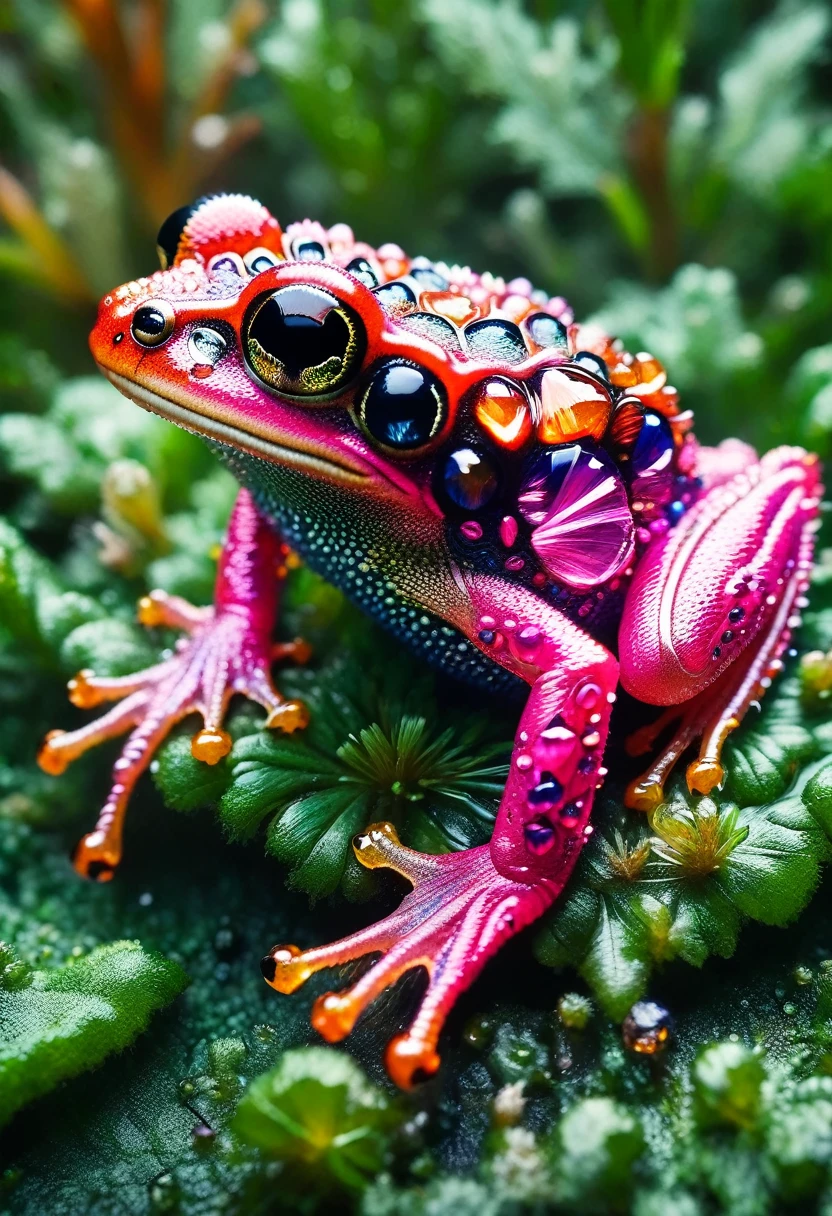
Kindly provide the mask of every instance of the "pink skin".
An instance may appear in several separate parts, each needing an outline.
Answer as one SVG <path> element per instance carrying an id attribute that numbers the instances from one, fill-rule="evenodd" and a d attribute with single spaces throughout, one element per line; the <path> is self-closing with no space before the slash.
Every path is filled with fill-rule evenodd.
<path id="1" fill-rule="evenodd" d="M 821 490 L 818 459 L 798 448 L 777 448 L 756 462 L 746 454 L 746 465 L 737 472 L 735 446 L 731 446 L 721 476 L 718 450 L 703 449 L 706 469 L 712 486 L 665 539 L 650 549 L 638 567 L 626 601 L 619 632 L 622 685 L 641 701 L 673 708 L 628 742 L 633 755 L 647 751 L 666 725 L 679 718 L 679 730 L 648 771 L 629 788 L 627 802 L 636 809 L 651 810 L 662 800 L 664 781 L 679 757 L 694 740 L 701 737 L 700 756 L 687 769 L 690 790 L 709 794 L 725 777 L 720 758 L 722 744 L 778 672 L 808 584 Z"/>
<path id="2" fill-rule="evenodd" d="M 113 769 L 113 783 L 94 829 L 79 844 L 73 861 L 81 875 L 103 881 L 111 879 L 121 857 L 124 814 L 134 786 L 173 725 L 191 713 L 202 714 L 204 725 L 191 742 L 195 757 L 215 764 L 230 750 L 231 740 L 221 725 L 229 701 L 236 692 L 255 700 L 268 711 L 267 725 L 289 731 L 305 724 L 308 716 L 302 704 L 284 701 L 270 679 L 272 659 L 287 657 L 303 660 L 307 653 L 303 642 L 275 644 L 270 640 L 285 570 L 285 549 L 271 527 L 259 515 L 248 492 L 241 489 L 229 522 L 228 535 L 217 573 L 214 608 L 195 608 L 180 598 L 157 591 L 140 603 L 140 618 L 146 625 L 161 625 L 185 631 L 175 656 L 143 671 L 125 677 L 103 678 L 83 671 L 69 684 L 73 703 L 85 709 L 110 701 L 119 702 L 110 712 L 74 732 L 52 731 L 45 741 L 38 760 L 48 773 L 61 773 L 69 763 L 98 742 L 132 731 Z"/>
<path id="3" fill-rule="evenodd" d="M 495 635 L 490 646 L 477 642 L 498 662 L 530 683 L 531 691 L 517 731 L 510 771 L 490 846 L 446 857 L 427 858 L 401 846 L 390 825 L 378 825 L 356 841 L 356 855 L 365 865 L 395 868 L 415 887 L 392 916 L 335 944 L 302 952 L 293 947 L 277 946 L 264 960 L 264 975 L 281 992 L 292 992 L 315 971 L 380 951 L 383 957 L 350 989 L 317 1000 L 312 1023 L 331 1042 L 347 1036 L 364 1007 L 410 968 L 425 966 L 431 981 L 410 1030 L 390 1041 L 385 1062 L 393 1078 L 405 1088 L 439 1068 L 438 1037 L 448 1010 L 505 940 L 537 918 L 562 891 L 588 834 L 592 799 L 606 772 L 601 765 L 618 678 L 616 658 L 580 628 L 528 592 L 495 578 L 476 576 L 466 586 L 476 618 L 474 637 L 484 628 Z M 644 810 L 661 802 L 663 782 L 678 757 L 695 738 L 703 734 L 701 758 L 692 767 L 692 788 L 711 790 L 721 777 L 715 770 L 722 741 L 769 682 L 794 624 L 798 599 L 806 588 L 820 492 L 817 459 L 797 449 L 779 449 L 755 463 L 731 446 L 720 469 L 719 452 L 706 450 L 711 486 L 677 528 L 640 565 L 628 593 L 620 634 L 622 684 L 646 701 L 684 706 L 681 732 L 638 788 Z M 662 598 L 672 594 L 671 637 L 678 650 L 687 645 L 700 665 L 693 674 L 661 646 Z M 728 627 L 728 613 L 739 604 L 747 606 L 733 652 L 721 662 L 711 659 L 714 643 Z M 738 455 L 745 471 L 736 472 Z"/>
<path id="4" fill-rule="evenodd" d="M 333 484 L 367 511 L 381 503 L 390 532 L 426 555 L 420 568 L 389 570 L 399 595 L 446 619 L 498 663 L 528 682 L 531 691 L 519 724 L 508 779 L 490 845 L 455 855 L 431 858 L 401 846 L 389 824 L 375 825 L 355 841 L 356 856 L 365 866 L 393 868 L 415 888 L 389 918 L 338 943 L 305 951 L 278 945 L 263 960 L 264 976 L 277 991 L 292 992 L 315 971 L 377 952 L 382 956 L 351 989 L 318 1000 L 312 1022 L 332 1042 L 349 1033 L 365 1006 L 410 968 L 425 967 L 430 986 L 409 1030 L 391 1042 L 386 1059 L 395 1081 L 406 1087 L 438 1067 L 437 1041 L 448 1010 L 502 943 L 541 914 L 563 889 L 587 835 L 619 673 L 617 660 L 588 633 L 510 576 L 518 555 L 507 556 L 505 578 L 458 569 L 445 546 L 443 514 L 432 495 L 430 474 L 378 452 L 356 425 L 349 394 L 306 408 L 264 388 L 247 370 L 233 342 L 215 367 L 195 362 L 190 337 L 207 318 L 229 325 L 239 339 L 247 309 L 262 292 L 302 281 L 322 286 L 360 313 L 367 337 L 367 361 L 399 354 L 430 369 L 447 389 L 450 427 L 470 388 L 498 374 L 521 381 L 558 358 L 543 350 L 510 367 L 460 358 L 386 318 L 376 296 L 342 269 L 359 250 L 342 231 L 331 263 L 292 262 L 293 229 L 284 233 L 253 200 L 225 198 L 203 205 L 183 235 L 172 270 L 125 286 L 104 301 L 90 345 L 103 372 L 135 402 L 201 434 Z M 680 719 L 676 736 L 625 798 L 631 807 L 649 810 L 662 800 L 664 781 L 686 747 L 701 738 L 700 757 L 687 771 L 691 789 L 706 793 L 722 780 L 721 744 L 777 672 L 806 589 L 820 492 L 818 461 L 797 449 L 781 448 L 758 461 L 751 448 L 734 440 L 709 450 L 689 441 L 679 456 L 696 463 L 704 490 L 673 531 L 656 534 L 634 564 L 619 633 L 621 683 L 643 701 L 671 707 L 651 728 L 632 737 L 632 751 L 646 750 L 669 722 Z M 243 490 L 236 505 L 219 572 L 214 609 L 199 609 L 156 592 L 141 607 L 144 621 L 184 629 L 175 657 L 133 677 L 105 681 L 83 672 L 71 685 L 74 702 L 85 707 L 123 698 L 117 708 L 83 730 L 48 737 L 40 761 L 54 773 L 94 743 L 132 729 L 96 830 L 81 843 L 77 864 L 81 872 L 108 879 L 120 857 L 122 817 L 130 791 L 172 723 L 200 711 L 206 725 L 193 740 L 194 755 L 215 763 L 231 746 L 221 720 L 232 693 L 243 692 L 269 709 L 268 725 L 291 729 L 305 720 L 302 706 L 283 702 L 268 677 L 271 658 L 304 654 L 301 644 L 271 645 L 286 550 Z M 605 561 L 630 563 L 633 541 L 615 530 L 615 506 L 595 498 L 576 519 L 566 510 L 536 541 L 553 562 L 570 536 L 569 573 L 589 570 L 593 532 L 579 531 L 598 509 L 610 545 L 599 545 Z M 211 259 L 232 250 L 237 258 L 262 245 L 290 259 L 228 289 L 209 277 Z M 131 317 L 150 299 L 170 309 L 173 329 L 162 345 L 144 350 L 130 338 Z M 390 246 L 378 251 L 359 247 L 388 279 L 405 273 L 402 251 Z M 507 515 L 500 531 L 506 551 L 516 543 L 517 520 Z M 467 298 L 490 301 L 493 290 L 472 275 Z M 563 301 L 548 302 L 553 316 L 563 314 Z M 323 240 L 317 225 L 297 230 Z M 503 286 L 527 296 L 527 284 Z M 591 338 L 572 327 L 584 349 Z M 488 306 L 509 307 L 499 293 Z M 518 503 L 529 514 L 541 504 Z"/>

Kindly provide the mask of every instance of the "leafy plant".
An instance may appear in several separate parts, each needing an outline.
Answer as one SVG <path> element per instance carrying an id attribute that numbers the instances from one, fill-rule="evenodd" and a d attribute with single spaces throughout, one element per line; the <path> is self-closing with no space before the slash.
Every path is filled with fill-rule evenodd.
<path id="1" fill-rule="evenodd" d="M 290 867 L 289 883 L 315 897 L 331 894 L 340 883 L 349 898 L 366 898 L 375 886 L 352 856 L 351 839 L 371 823 L 386 820 L 398 825 L 410 846 L 433 852 L 465 848 L 488 841 L 505 780 L 509 744 L 495 737 L 495 728 L 474 717 L 462 732 L 443 725 L 433 681 L 425 675 L 415 679 L 393 656 L 390 644 L 373 630 L 371 641 L 355 642 L 348 657 L 333 656 L 309 678 L 308 673 L 283 673 L 283 686 L 308 701 L 313 722 L 300 738 L 288 738 L 262 731 L 247 735 L 244 725 L 224 765 L 208 770 L 192 758 L 187 738 L 173 739 L 161 753 L 155 780 L 167 801 L 180 811 L 215 802 L 221 822 L 232 839 L 248 839 L 268 815 L 266 850 Z"/>
<path id="2" fill-rule="evenodd" d="M 189 983 L 181 967 L 135 942 L 116 942 L 100 947 L 68 966 L 46 973 L 33 971 L 16 959 L 5 946 L 0 946 L 0 960 L 5 964 L 0 975 L 0 1124 L 4 1124 L 23 1105 L 53 1089 L 60 1082 L 98 1065 L 110 1054 L 125 1049 L 147 1026 L 153 1013 L 171 1002 Z"/>
<path id="3" fill-rule="evenodd" d="M 76 883 L 66 857 L 100 801 L 108 757 L 91 754 L 57 782 L 35 770 L 34 750 L 46 729 L 83 720 L 66 703 L 62 682 L 81 666 L 120 673 L 152 660 L 175 636 L 135 626 L 135 599 L 153 584 L 207 603 L 234 484 L 196 439 L 135 409 L 92 373 L 86 343 L 97 296 L 151 269 L 159 220 L 202 190 L 235 189 L 261 197 L 285 223 L 304 216 L 353 224 L 357 237 L 531 281 L 663 359 L 703 442 L 805 443 L 827 457 L 832 449 L 828 315 L 832 305 L 829 11 L 816 0 L 736 7 L 705 1 L 408 0 L 392 6 L 375 0 L 168 0 L 10 0 L 0 7 L 0 511 L 0 933 L 17 951 L 0 955 L 0 1005 L 31 1030 L 3 1060 L 22 1106 L 3 1130 L 0 1209 L 18 1215 L 208 1214 L 361 1209 L 366 1215 L 631 1210 L 638 1216 L 826 1210 L 832 1201 L 829 926 L 821 884 L 831 842 L 832 549 L 821 554 L 789 669 L 729 743 L 724 790 L 692 800 L 678 781 L 653 819 L 623 813 L 620 795 L 629 773 L 617 721 L 593 839 L 533 948 L 557 969 L 538 967 L 521 938 L 494 960 L 464 999 L 440 1046 L 446 1070 L 428 1091 L 394 1102 L 378 1069 L 384 1043 L 413 1000 L 412 983 L 372 1010 L 346 1045 L 367 1067 L 367 1081 L 344 1053 L 305 1054 L 310 994 L 279 999 L 260 981 L 257 960 L 274 941 L 325 942 L 378 914 L 343 902 L 376 891 L 351 857 L 350 837 L 372 819 L 393 819 L 410 845 L 441 851 L 488 839 L 517 714 L 433 680 L 303 569 L 291 577 L 281 628 L 313 641 L 311 670 L 278 672 L 284 692 L 310 702 L 314 725 L 303 738 L 272 737 L 250 708 L 234 707 L 232 756 L 211 770 L 194 762 L 184 733 L 161 752 L 155 780 L 164 800 L 183 812 L 214 805 L 218 820 L 167 813 L 146 781 L 130 809 L 125 867 L 106 888 Z M 615 1024 L 642 992 L 671 1008 L 676 1033 L 663 1058 L 630 1055 Z M 53 1051 L 24 1011 L 61 1007 Z M 186 996 L 138 1032 L 183 980 L 180 965 L 193 980 Z M 104 1022 L 84 1021 L 94 977 Z M 236 1117 L 256 1125 L 257 1148 L 231 1129 Z M 160 966 L 169 986 L 142 983 Z"/>
<path id="4" fill-rule="evenodd" d="M 360 1191 L 384 1164 L 386 1131 L 391 1121 L 390 1103 L 384 1094 L 369 1083 L 352 1060 L 324 1047 L 288 1051 L 273 1070 L 257 1078 L 249 1087 L 239 1104 L 232 1126 L 237 1136 L 269 1157 L 298 1162 L 306 1172 L 322 1170 L 332 1175 L 333 1181 Z"/>

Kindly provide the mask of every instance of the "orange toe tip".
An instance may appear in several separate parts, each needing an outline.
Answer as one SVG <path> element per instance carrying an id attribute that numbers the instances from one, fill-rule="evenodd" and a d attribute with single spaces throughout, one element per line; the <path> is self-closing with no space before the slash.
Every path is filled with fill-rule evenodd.
<path id="1" fill-rule="evenodd" d="M 292 657 L 295 663 L 302 665 L 307 663 L 312 656 L 313 651 L 311 646 L 308 642 L 301 638 L 296 638 L 293 643 Z"/>
<path id="2" fill-rule="evenodd" d="M 89 682 L 94 676 L 94 672 L 90 669 L 82 669 L 69 681 L 67 686 L 69 699 L 72 704 L 81 709 L 91 708 L 97 704 L 96 691 L 91 687 Z"/>
<path id="3" fill-rule="evenodd" d="M 40 768 L 49 775 L 58 776 L 66 771 L 69 761 L 59 746 L 59 740 L 67 733 L 62 730 L 53 730 L 47 734 L 37 756 L 37 762 Z"/>
<path id="4" fill-rule="evenodd" d="M 265 724 L 267 728 L 280 730 L 286 733 L 291 733 L 298 729 L 304 729 L 309 724 L 309 712 L 306 706 L 300 701 L 286 701 L 274 707 L 269 713 Z"/>
<path id="5" fill-rule="evenodd" d="M 385 821 L 381 821 L 369 826 L 366 831 L 355 836 L 352 843 L 354 852 L 357 859 L 365 868 L 372 869 L 382 867 L 390 868 L 390 857 L 385 848 L 386 843 L 402 847 L 396 830 L 392 823 Z"/>
<path id="6" fill-rule="evenodd" d="M 718 760 L 696 760 L 687 767 L 686 776 L 689 792 L 704 795 L 709 794 L 724 782 L 725 775 L 724 768 Z"/>
<path id="7" fill-rule="evenodd" d="M 139 623 L 147 627 L 155 627 L 164 624 L 164 612 L 161 604 L 156 596 L 146 595 L 139 600 L 137 608 L 137 616 Z"/>
<path id="8" fill-rule="evenodd" d="M 82 877 L 100 883 L 110 881 L 113 877 L 120 860 L 120 852 L 107 838 L 103 832 L 96 831 L 83 837 L 77 846 L 72 859 L 75 870 Z"/>
<path id="9" fill-rule="evenodd" d="M 280 945 L 273 948 L 261 961 L 261 971 L 266 982 L 277 991 L 285 995 L 289 995 L 299 988 L 312 974 L 312 970 L 303 960 L 302 952 L 295 945 Z"/>
<path id="10" fill-rule="evenodd" d="M 394 1082 L 401 1088 L 407 1090 L 436 1073 L 440 1065 L 440 1057 L 433 1047 L 425 1041 L 405 1033 L 394 1037 L 388 1045 L 385 1060 L 387 1069 Z"/>
<path id="11" fill-rule="evenodd" d="M 664 792 L 662 784 L 656 781 L 638 779 L 629 784 L 624 794 L 624 803 L 627 808 L 647 813 L 654 811 L 665 801 Z"/>
<path id="12" fill-rule="evenodd" d="M 215 765 L 231 751 L 232 745 L 231 736 L 225 730 L 204 728 L 193 737 L 191 744 L 191 751 L 194 758 L 210 765 Z"/>
<path id="13" fill-rule="evenodd" d="M 316 1000 L 313 1006 L 311 1017 L 312 1026 L 326 1041 L 332 1043 L 340 1041 L 351 1032 L 360 1011 L 348 995 L 329 992 L 323 995 Z"/>

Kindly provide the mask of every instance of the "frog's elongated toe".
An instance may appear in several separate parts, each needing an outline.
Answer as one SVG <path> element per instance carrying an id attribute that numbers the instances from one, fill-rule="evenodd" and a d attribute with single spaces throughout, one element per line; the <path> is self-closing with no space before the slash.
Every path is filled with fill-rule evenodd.
<path id="1" fill-rule="evenodd" d="M 531 887 L 501 876 L 494 867 L 488 845 L 461 853 L 430 857 L 402 846 L 391 824 L 381 823 L 371 827 L 352 842 L 359 861 L 370 868 L 384 867 L 394 869 L 414 885 L 395 912 L 377 924 L 327 946 L 301 951 L 292 946 L 276 946 L 261 962 L 264 979 L 279 992 L 291 993 L 315 972 L 381 951 L 381 957 L 349 990 L 322 995 L 313 1006 L 312 1021 L 316 1030 L 330 1043 L 348 1036 L 365 1007 L 409 970 L 423 966 L 430 982 L 409 1030 L 391 1040 L 386 1053 L 387 1068 L 396 1083 L 406 1089 L 435 1072 L 441 1064 L 436 1045 L 445 1020 L 458 995 L 472 983 L 489 957 L 510 937 L 538 917 L 553 900 L 558 887 L 544 881 Z"/>

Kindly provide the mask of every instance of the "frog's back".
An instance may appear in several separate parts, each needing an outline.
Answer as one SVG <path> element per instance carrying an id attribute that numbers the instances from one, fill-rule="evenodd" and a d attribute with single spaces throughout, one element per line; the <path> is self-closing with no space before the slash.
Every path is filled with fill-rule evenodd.
<path id="1" fill-rule="evenodd" d="M 576 323 L 568 303 L 520 278 L 507 282 L 500 277 L 407 254 L 396 244 L 373 247 L 356 239 L 348 226 L 304 221 L 281 228 L 260 204 L 243 196 L 223 196 L 182 212 L 160 243 L 169 242 L 170 276 L 182 275 L 182 291 L 223 299 L 247 292 L 246 283 L 262 274 L 264 286 L 286 267 L 294 284 L 307 280 L 334 303 L 348 282 L 365 349 L 358 377 L 331 393 L 309 385 L 289 392 L 310 394 L 316 418 L 330 419 L 347 439 L 355 426 L 394 479 L 399 469 L 442 520 L 443 544 L 434 547 L 435 559 L 498 576 L 543 598 L 604 642 L 613 642 L 629 578 L 645 549 L 678 521 L 696 496 L 691 412 L 683 412 L 661 364 L 648 353 L 631 354 L 596 326 Z M 489 665 L 479 650 L 474 659 L 454 636 L 438 646 L 435 629 L 388 575 L 392 569 L 427 560 L 424 540 L 399 536 L 401 522 L 366 499 L 350 506 L 342 492 L 292 470 L 231 451 L 224 454 L 310 564 L 443 667 Z M 280 395 L 281 388 L 255 363 L 255 373 Z M 408 375 L 423 382 L 415 395 L 404 382 Z"/>
<path id="2" fill-rule="evenodd" d="M 375 248 L 355 240 L 346 224 L 328 229 L 306 220 L 290 226 L 282 236 L 286 258 L 333 263 L 361 280 L 381 303 L 391 327 L 419 343 L 437 345 L 472 384 L 455 401 L 455 421 L 441 446 L 408 463 L 429 480 L 445 519 L 447 544 L 459 565 L 493 573 L 534 591 L 605 642 L 613 641 L 628 580 L 643 550 L 679 520 L 696 496 L 690 411 L 684 412 L 660 362 L 648 353 L 631 354 L 596 326 L 576 323 L 567 301 L 535 289 L 527 279 L 510 280 L 408 255 L 396 244 Z M 388 624 L 405 608 L 391 603 L 389 594 L 362 598 L 362 606 Z M 422 631 L 408 620 L 412 644 L 423 650 Z M 455 640 L 448 648 L 455 671 L 460 662 Z M 332 563 L 323 572 L 343 583 Z"/>

